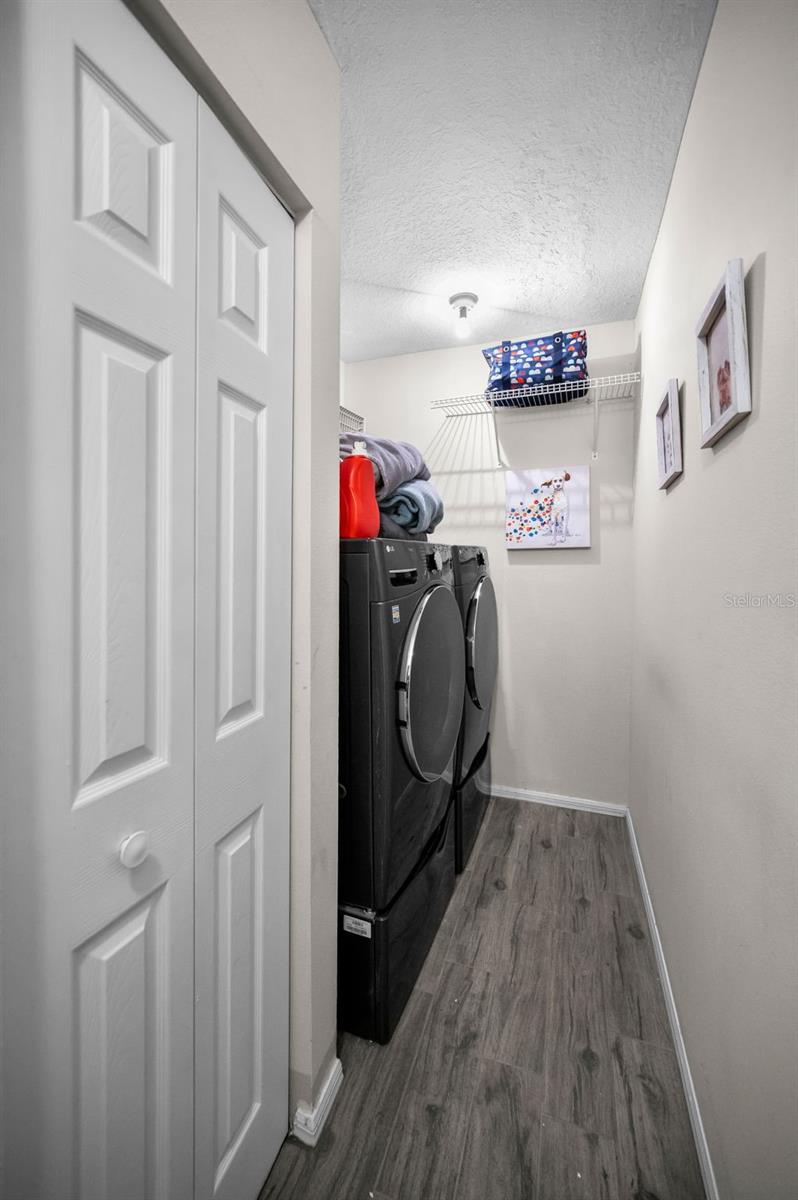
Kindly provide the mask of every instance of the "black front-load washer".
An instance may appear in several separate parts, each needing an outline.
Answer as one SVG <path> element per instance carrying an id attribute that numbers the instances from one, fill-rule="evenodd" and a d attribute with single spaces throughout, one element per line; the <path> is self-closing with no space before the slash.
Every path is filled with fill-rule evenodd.
<path id="1" fill-rule="evenodd" d="M 454 758 L 461 718 L 465 680 L 462 623 L 454 593 L 451 548 L 435 544 L 383 539 L 341 541 L 340 649 L 339 954 L 338 995 L 339 1026 L 352 1033 L 387 1042 L 400 1016 L 454 888 L 454 822 L 451 808 Z"/>
<path id="2" fill-rule="evenodd" d="M 490 718 L 498 664 L 498 627 L 496 598 L 489 572 L 488 554 L 484 547 L 452 546 L 455 572 L 455 594 L 461 611 L 465 641 L 466 677 L 462 725 L 459 738 L 455 766 L 454 800 L 456 862 L 457 873 L 464 870 L 480 828 L 490 794 L 491 779 L 490 762 Z"/>

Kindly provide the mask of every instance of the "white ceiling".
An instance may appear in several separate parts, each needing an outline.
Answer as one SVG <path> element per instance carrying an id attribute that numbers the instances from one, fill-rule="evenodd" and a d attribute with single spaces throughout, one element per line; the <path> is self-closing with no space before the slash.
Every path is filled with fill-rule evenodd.
<path id="1" fill-rule="evenodd" d="M 604 322 L 634 317 L 715 5 L 710 0 L 308 0 L 343 71 L 342 224 L 342 358 L 353 361 L 460 344 L 447 298 L 456 290 L 475 290 L 480 297 L 466 345 L 545 331 L 541 325 Z"/>

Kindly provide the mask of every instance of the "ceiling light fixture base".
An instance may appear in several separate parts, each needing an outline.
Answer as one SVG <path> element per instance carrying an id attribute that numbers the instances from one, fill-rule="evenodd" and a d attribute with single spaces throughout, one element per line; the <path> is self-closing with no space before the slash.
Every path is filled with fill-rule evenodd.
<path id="1" fill-rule="evenodd" d="M 468 313 L 475 307 L 478 302 L 478 296 L 472 292 L 460 292 L 452 295 L 449 299 L 449 304 L 451 308 L 457 312 L 457 316 L 462 319 L 466 318 Z"/>

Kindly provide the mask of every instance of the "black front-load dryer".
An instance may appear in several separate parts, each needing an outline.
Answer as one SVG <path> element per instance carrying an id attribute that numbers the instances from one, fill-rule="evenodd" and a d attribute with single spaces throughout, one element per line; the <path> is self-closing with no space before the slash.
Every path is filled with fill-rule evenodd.
<path id="1" fill-rule="evenodd" d="M 490 794 L 490 718 L 498 664 L 498 627 L 496 598 L 489 572 L 488 556 L 485 547 L 453 546 L 452 550 L 455 570 L 455 593 L 461 613 L 465 643 L 466 677 L 462 724 L 456 756 L 454 794 L 456 868 L 459 873 L 464 870 L 480 828 Z"/>
<path id="2" fill-rule="evenodd" d="M 339 893 L 339 1024 L 345 1030 L 384 1042 L 395 1028 L 454 887 L 454 821 L 451 807 L 454 759 L 461 719 L 465 681 L 462 623 L 454 592 L 451 547 L 399 540 L 372 539 L 341 541 L 341 579 Z"/>

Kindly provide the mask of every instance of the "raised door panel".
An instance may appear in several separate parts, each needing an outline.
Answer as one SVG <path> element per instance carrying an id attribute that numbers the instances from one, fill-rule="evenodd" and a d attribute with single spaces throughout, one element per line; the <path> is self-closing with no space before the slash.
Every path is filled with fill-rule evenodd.
<path id="1" fill-rule="evenodd" d="M 81 1200 L 103 1200 L 115 1193 L 129 1200 L 168 1200 L 169 1107 L 164 1038 L 167 1021 L 163 894 L 162 890 L 122 916 L 74 952 L 76 1006 L 76 1108 L 78 1115 L 78 1190 Z"/>
<path id="2" fill-rule="evenodd" d="M 263 1077 L 262 1047 L 263 1025 L 262 950 L 264 916 L 263 909 L 263 850 L 259 816 L 246 820 L 216 847 L 215 900 L 217 919 L 217 986 L 216 1041 L 217 1046 L 216 1127 L 216 1169 L 214 1188 L 218 1187 L 261 1106 Z"/>
<path id="3" fill-rule="evenodd" d="M 13 362 L 8 415 L 14 419 L 14 555 L 18 567 L 5 582 L 19 686 L 0 700 L 0 726 L 15 749 L 4 776 L 3 884 L 15 901 L 3 913 L 3 1008 L 2 1079 L 11 1103 L 5 1106 L 4 1179 L 7 1195 L 49 1200 L 120 1195 L 155 1200 L 189 1200 L 193 1190 L 193 786 L 194 496 L 196 297 L 196 94 L 119 0 L 60 0 L 59 4 L 10 2 L 3 65 L 14 64 L 18 110 L 25 113 L 23 152 L 15 177 L 19 192 L 18 253 L 8 261 L 3 284 L 15 298 L 15 346 L 4 345 L 4 362 Z M 145 832 L 150 853 L 140 865 L 124 867 L 119 847 L 135 832 Z"/>
<path id="4" fill-rule="evenodd" d="M 134 256 L 167 279 L 171 278 L 171 238 L 173 226 L 172 158 L 174 147 L 172 142 L 132 100 L 86 55 L 79 51 L 76 58 L 77 92 L 76 217 L 90 228 Z"/>
<path id="5" fill-rule="evenodd" d="M 218 482 L 218 509 L 217 686 L 218 736 L 228 735 L 245 722 L 262 717 L 264 623 L 265 497 L 266 410 L 260 403 L 222 384 L 219 389 Z"/>
<path id="6" fill-rule="evenodd" d="M 262 351 L 267 351 L 266 339 L 267 325 L 266 317 L 267 287 L 267 248 L 256 233 L 252 230 L 226 199 L 219 195 L 219 316 L 246 336 Z"/>
<path id="7" fill-rule="evenodd" d="M 292 388 L 293 223 L 221 126 L 201 104 L 200 111 L 198 306 L 198 409 L 196 738 L 197 742 L 196 840 L 196 1179 L 197 1197 L 233 1200 L 258 1193 L 288 1128 L 288 853 L 290 677 L 290 552 Z"/>
<path id="8" fill-rule="evenodd" d="M 79 686 L 76 707 L 76 801 L 82 804 L 165 764 L 166 668 L 165 624 L 168 604 L 166 575 L 171 527 L 165 512 L 170 395 L 166 359 L 159 351 L 81 314 L 77 321 L 76 504 L 76 672 Z"/>

